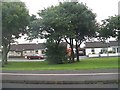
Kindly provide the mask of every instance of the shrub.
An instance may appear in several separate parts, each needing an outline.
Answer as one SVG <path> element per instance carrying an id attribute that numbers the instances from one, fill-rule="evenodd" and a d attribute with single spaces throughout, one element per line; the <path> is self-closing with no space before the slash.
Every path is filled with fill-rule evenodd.
<path id="1" fill-rule="evenodd" d="M 46 54 L 47 56 L 47 61 L 51 64 L 60 64 L 68 62 L 67 61 L 66 48 L 62 46 L 58 45 L 55 43 L 51 42 L 47 42 L 46 46 L 47 48 Z"/>
<path id="2" fill-rule="evenodd" d="M 95 52 L 92 52 L 92 54 L 95 54 Z"/>
<path id="3" fill-rule="evenodd" d="M 113 51 L 108 51 L 108 53 L 116 53 Z"/>

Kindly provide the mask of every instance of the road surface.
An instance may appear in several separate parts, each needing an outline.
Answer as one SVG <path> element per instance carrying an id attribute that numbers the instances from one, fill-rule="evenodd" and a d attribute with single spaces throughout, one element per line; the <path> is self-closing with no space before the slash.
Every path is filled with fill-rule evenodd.
<path id="1" fill-rule="evenodd" d="M 91 82 L 91 81 L 95 83 L 104 83 L 111 84 L 116 83 L 116 82 L 118 79 L 118 73 L 116 69 L 114 70 L 115 69 L 111 70 L 113 69 L 109 70 L 87 70 L 89 71 L 82 70 L 84 71 L 76 70 L 72 71 L 68 70 L 54 71 L 55 70 L 51 71 L 37 71 L 39 72 L 32 71 L 30 72 L 29 70 L 29 73 L 25 71 L 21 72 L 17 72 L 17 71 L 12 72 L 8 71 L 10 72 L 5 71 L 2 73 L 0 73 L 2 75 L 2 79 L 4 82 L 5 83 L 11 82 L 22 83 L 27 83 L 31 84 L 35 83 L 39 84 L 58 83 L 56 84 L 61 83 L 68 83 L 66 84 L 71 83 L 73 84 L 77 83 L 82 84 L 80 83 L 84 84 L 89 82 L 90 84 Z"/>
<path id="2" fill-rule="evenodd" d="M 43 81 L 92 81 L 90 80 L 94 81 L 98 81 L 111 80 L 118 80 L 118 73 L 90 73 L 76 74 L 23 74 L 17 73 L 19 74 L 9 73 L 6 73 L 2 74 L 2 79 L 5 80 L 14 80 L 19 81 L 23 80 L 24 82 L 24 80 L 29 81 L 38 81 L 36 82 Z"/>
<path id="3" fill-rule="evenodd" d="M 2 74 L 2 80 L 4 81 L 3 86 L 5 88 L 14 88 L 18 87 L 27 88 L 45 88 L 69 88 L 86 88 L 84 87 L 93 88 L 117 88 L 118 86 L 119 85 L 115 82 L 112 82 L 118 80 L 118 69 L 99 69 L 97 70 L 51 70 L 27 71 L 3 71 L 3 73 L 0 73 L 1 76 Z M 52 84 L 47 84 L 51 82 L 52 81 L 53 81 Z M 76 84 L 76 82 L 79 82 L 79 84 Z M 64 83 L 68 82 L 67 83 L 67 84 Z M 111 82 L 108 82 L 109 81 Z M 94 84 L 91 84 L 92 83 Z"/>
<path id="4" fill-rule="evenodd" d="M 2 88 L 118 88 L 118 85 L 116 84 L 64 84 L 66 85 L 62 84 L 25 84 L 11 83 L 3 83 Z"/>

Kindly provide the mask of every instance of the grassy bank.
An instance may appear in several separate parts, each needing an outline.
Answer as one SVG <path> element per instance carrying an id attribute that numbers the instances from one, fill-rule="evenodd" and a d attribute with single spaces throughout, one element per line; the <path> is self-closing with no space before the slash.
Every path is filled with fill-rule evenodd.
<path id="1" fill-rule="evenodd" d="M 109 69 L 118 68 L 118 62 L 120 59 L 119 57 L 119 59 L 116 57 L 110 57 L 108 58 L 91 58 L 83 60 L 82 60 L 79 62 L 74 63 L 70 64 L 65 64 L 53 65 L 49 65 L 46 61 L 42 62 L 9 62 L 8 65 L 7 65 L 3 68 L 1 69 L 6 70 L 74 70 L 89 69 Z"/>

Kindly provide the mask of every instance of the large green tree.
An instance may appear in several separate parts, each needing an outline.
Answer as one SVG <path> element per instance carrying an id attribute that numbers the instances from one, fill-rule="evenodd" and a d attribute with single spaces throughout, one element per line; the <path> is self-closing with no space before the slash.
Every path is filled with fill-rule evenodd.
<path id="1" fill-rule="evenodd" d="M 66 19 L 67 27 L 66 26 L 67 30 L 64 32 L 67 32 L 67 35 L 65 35 L 65 40 L 68 42 L 66 38 L 66 37 L 70 39 L 69 41 L 71 41 L 72 40 L 72 42 L 74 41 L 71 39 L 73 39 L 75 40 L 76 44 L 76 49 L 77 61 L 79 61 L 79 54 L 78 49 L 80 46 L 82 42 L 91 37 L 94 37 L 95 35 L 95 33 L 97 29 L 97 24 L 95 19 L 96 15 L 91 11 L 93 10 L 90 10 L 87 6 L 82 3 L 74 2 L 67 2 L 69 3 L 64 3 L 60 6 L 63 7 L 63 13 L 62 13 L 64 16 L 64 18 L 67 17 Z M 73 43 L 70 43 L 69 43 L 71 47 L 72 48 L 73 48 L 72 45 Z"/>
<path id="2" fill-rule="evenodd" d="M 30 29 L 30 34 L 29 34 L 32 38 L 45 37 L 53 42 L 56 43 L 56 46 L 59 46 L 60 42 L 64 39 L 69 44 L 72 51 L 71 56 L 70 62 L 74 62 L 74 54 L 73 50 L 74 40 L 76 41 L 77 61 L 79 61 L 78 50 L 78 48 L 82 42 L 86 40 L 89 37 L 91 37 L 95 35 L 95 31 L 97 26 L 96 23 L 95 17 L 96 17 L 94 13 L 85 5 L 81 3 L 75 2 L 62 2 L 64 3 L 59 3 L 59 5 L 57 6 L 52 6 L 46 9 L 42 10 L 38 13 L 40 17 L 38 20 L 33 21 L 29 29 Z M 43 33 L 46 32 L 46 34 Z"/>
<path id="3" fill-rule="evenodd" d="M 102 21 L 102 25 L 100 27 L 99 32 L 98 30 L 99 35 L 99 39 L 103 41 L 107 40 L 108 38 L 113 37 L 117 39 L 118 41 L 120 38 L 120 16 L 118 15 L 114 15 L 116 16 L 112 16 L 107 19 L 103 20 Z"/>
<path id="4" fill-rule="evenodd" d="M 20 37 L 21 35 L 19 34 L 24 34 L 26 32 L 26 28 L 29 23 L 29 13 L 27 9 L 26 8 L 25 4 L 22 2 L 2 2 L 2 44 L 3 48 L 2 53 L 2 65 L 7 64 L 7 55 L 9 51 L 10 45 L 14 40 L 15 39 Z"/>

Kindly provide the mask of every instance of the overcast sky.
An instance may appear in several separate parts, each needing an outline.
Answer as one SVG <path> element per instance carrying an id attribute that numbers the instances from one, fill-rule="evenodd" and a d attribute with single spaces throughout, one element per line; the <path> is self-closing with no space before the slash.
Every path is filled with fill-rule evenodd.
<path id="1" fill-rule="evenodd" d="M 97 14 L 97 20 L 99 21 L 108 17 L 109 16 L 114 16 L 112 15 L 118 14 L 118 3 L 120 0 L 77 0 L 80 2 L 86 3 L 89 8 L 93 10 L 93 12 Z M 41 10 L 43 9 L 51 6 L 52 5 L 58 5 L 58 2 L 61 1 L 66 1 L 64 0 L 32 0 L 34 1 L 30 0 L 20 0 L 24 2 L 25 2 L 27 7 L 29 10 L 30 14 L 35 14 L 39 11 L 37 10 Z"/>
<path id="2" fill-rule="evenodd" d="M 108 18 L 108 16 L 114 16 L 116 14 L 117 16 L 118 12 L 118 3 L 120 0 L 79 0 L 79 2 L 87 3 L 86 4 L 91 10 L 92 8 L 93 13 L 96 13 L 97 14 L 97 18 L 96 18 L 98 22 L 99 22 L 104 19 Z M 64 0 L 20 0 L 24 2 L 25 2 L 26 5 L 29 10 L 30 15 L 31 14 L 35 14 L 37 15 L 38 10 L 42 10 L 43 9 L 51 6 L 52 5 L 58 5 L 59 1 L 66 1 Z M 24 38 L 20 39 L 19 38 L 19 43 L 24 43 L 28 43 L 28 41 L 26 42 L 24 42 L 26 41 L 22 39 Z M 38 40 L 39 41 L 37 42 L 42 42 L 45 40 Z M 37 40 L 32 41 L 35 42 L 37 41 Z"/>

